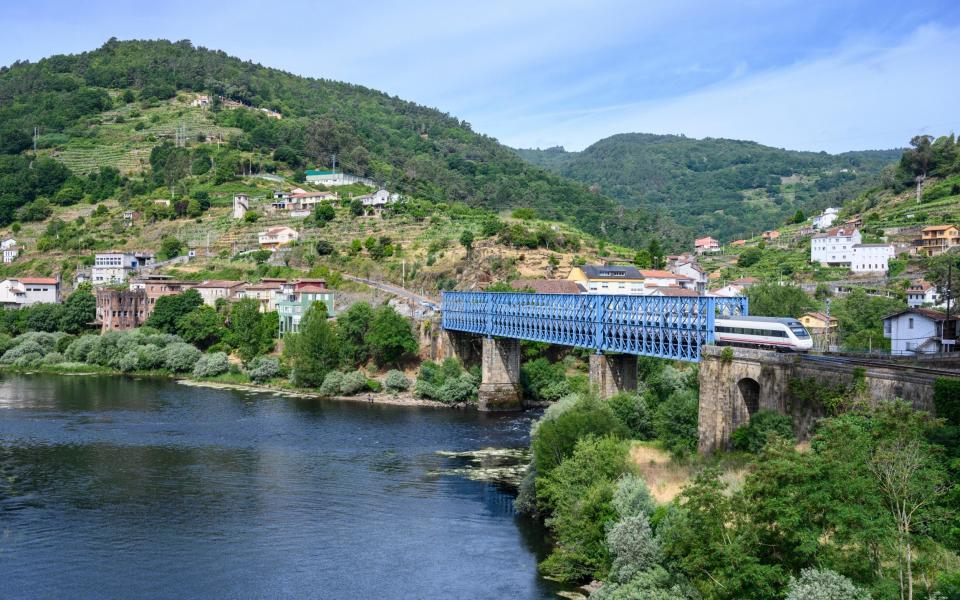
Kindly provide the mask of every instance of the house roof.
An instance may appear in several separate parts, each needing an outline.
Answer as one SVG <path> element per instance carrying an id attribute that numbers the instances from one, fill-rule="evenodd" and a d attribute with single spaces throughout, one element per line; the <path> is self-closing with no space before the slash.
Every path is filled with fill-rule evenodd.
<path id="1" fill-rule="evenodd" d="M 888 315 L 883 317 L 882 320 L 886 320 L 910 313 L 925 317 L 934 321 L 940 322 L 946 320 L 946 314 L 937 310 L 926 308 L 909 308 Z M 956 320 L 955 314 L 950 320 Z"/>
<path id="2" fill-rule="evenodd" d="M 266 230 L 263 234 L 272 235 L 277 235 L 277 234 L 289 231 L 289 232 L 296 233 L 296 230 L 286 226 L 274 226 L 276 227 L 271 227 Z"/>
<path id="3" fill-rule="evenodd" d="M 53 285 L 58 284 L 58 280 L 56 278 L 34 277 L 19 277 L 17 278 L 11 278 L 23 284 L 40 284 Z"/>
<path id="4" fill-rule="evenodd" d="M 689 276 L 673 273 L 669 271 L 652 269 L 645 269 L 643 270 L 639 270 L 640 274 L 645 278 L 661 278 L 681 280 L 691 280 Z"/>
<path id="5" fill-rule="evenodd" d="M 744 277 L 733 281 L 730 283 L 737 285 L 749 285 L 759 283 L 758 279 L 754 277 Z"/>
<path id="6" fill-rule="evenodd" d="M 246 284 L 243 289 L 250 290 L 273 290 L 280 289 L 281 284 L 278 282 L 267 282 L 263 281 L 265 282 Z"/>
<path id="7" fill-rule="evenodd" d="M 885 244 L 878 243 L 874 244 L 855 244 L 854 247 L 888 247 L 892 248 L 894 246 L 891 244 Z"/>
<path id="8" fill-rule="evenodd" d="M 607 280 L 620 279 L 634 279 L 641 280 L 643 277 L 639 270 L 633 266 L 617 266 L 595 265 L 583 265 L 580 268 L 589 279 L 603 279 Z"/>
<path id="9" fill-rule="evenodd" d="M 746 240 L 742 239 L 739 239 L 732 242 L 731 241 L 731 245 L 738 246 L 742 246 L 746 244 Z"/>
<path id="10" fill-rule="evenodd" d="M 578 294 L 582 291 L 575 281 L 567 280 L 525 279 L 519 279 L 511 282 L 510 285 L 516 290 L 521 290 L 529 288 L 540 294 Z"/>
<path id="11" fill-rule="evenodd" d="M 322 197 L 336 197 L 336 194 L 329 192 L 323 191 L 325 192 L 310 192 L 294 193 L 289 195 L 289 199 L 299 199 L 315 197 L 321 196 Z"/>
<path id="12" fill-rule="evenodd" d="M 811 317 L 824 322 L 837 322 L 837 317 L 827 316 L 826 314 L 819 312 L 808 312 L 800 317 Z"/>
<path id="13" fill-rule="evenodd" d="M 718 241 L 713 238 L 708 236 L 709 237 L 699 238 L 694 240 L 695 247 L 699 247 L 714 244 L 718 244 Z"/>
<path id="14" fill-rule="evenodd" d="M 699 297 L 699 293 L 693 290 L 678 287 L 668 286 L 664 286 L 662 287 L 657 287 L 653 288 L 653 292 L 664 296 L 673 297 Z"/>
<path id="15" fill-rule="evenodd" d="M 929 290 L 934 288 L 934 286 L 928 282 L 922 279 L 917 281 L 908 287 L 908 291 L 918 291 L 925 292 Z"/>
<path id="16" fill-rule="evenodd" d="M 935 226 L 930 226 L 923 228 L 922 232 L 942 231 L 946 230 L 957 227 L 953 225 L 933 225 Z"/>
<path id="17" fill-rule="evenodd" d="M 297 288 L 296 292 L 319 293 L 328 293 L 332 291 L 324 286 L 321 286 L 312 284 L 308 284 L 301 287 Z"/>
<path id="18" fill-rule="evenodd" d="M 856 231 L 856 227 L 835 227 L 837 228 L 832 228 L 825 232 L 813 236 L 813 238 L 842 237 L 851 237 Z"/>
<path id="19" fill-rule="evenodd" d="M 227 280 L 206 280 L 193 287 L 200 288 L 232 288 L 245 285 L 248 282 Z"/>

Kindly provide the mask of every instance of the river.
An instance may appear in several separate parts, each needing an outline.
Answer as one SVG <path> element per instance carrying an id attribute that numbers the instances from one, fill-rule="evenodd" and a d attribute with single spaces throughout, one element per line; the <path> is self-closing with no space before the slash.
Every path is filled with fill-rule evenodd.
<path id="1" fill-rule="evenodd" d="M 536 565 L 545 552 L 541 527 L 513 514 L 511 494 L 498 486 L 448 473 L 465 460 L 438 455 L 436 451 L 466 451 L 489 447 L 522 448 L 527 442 L 530 417 L 484 415 L 476 412 L 299 399 L 269 394 L 184 386 L 168 380 L 94 376 L 4 375 L 0 379 L 0 598 L 518 598 L 556 598 L 553 585 L 537 576 Z"/>

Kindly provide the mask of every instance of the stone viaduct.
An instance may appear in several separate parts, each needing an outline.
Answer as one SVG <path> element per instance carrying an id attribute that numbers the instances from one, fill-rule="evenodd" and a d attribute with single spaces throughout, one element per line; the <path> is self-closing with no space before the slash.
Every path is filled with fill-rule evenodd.
<path id="1" fill-rule="evenodd" d="M 792 417 L 795 433 L 799 439 L 807 439 L 816 420 L 826 415 L 823 405 L 810 405 L 791 391 L 791 380 L 798 385 L 851 386 L 857 377 L 862 377 L 867 398 L 874 402 L 901 398 L 918 409 L 933 412 L 933 383 L 939 377 L 960 377 L 960 372 L 954 364 L 940 362 L 932 364 L 893 359 L 866 359 L 851 357 L 777 353 L 771 351 L 713 346 L 703 348 L 700 365 L 699 449 L 702 454 L 729 448 L 732 431 L 749 422 L 751 415 L 761 409 L 773 410 Z"/>

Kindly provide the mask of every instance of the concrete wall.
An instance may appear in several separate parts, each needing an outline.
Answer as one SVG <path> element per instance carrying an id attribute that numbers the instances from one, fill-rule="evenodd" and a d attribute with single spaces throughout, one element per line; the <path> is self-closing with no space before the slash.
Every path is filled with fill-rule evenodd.
<path id="1" fill-rule="evenodd" d="M 802 356 L 750 349 L 730 348 L 729 360 L 724 360 L 722 354 L 726 349 L 705 346 L 700 366 L 699 451 L 706 453 L 729 448 L 732 431 L 749 422 L 750 415 L 756 410 L 768 409 L 792 416 L 796 436 L 802 440 L 809 436 L 817 419 L 826 415 L 825 407 L 807 405 L 790 391 L 790 380 L 809 381 L 828 386 L 853 385 L 857 364 L 828 363 L 806 360 Z M 869 401 L 877 402 L 901 398 L 919 410 L 933 411 L 933 383 L 938 375 L 917 372 L 902 364 L 890 363 L 889 367 L 865 367 L 866 396 Z M 748 400 L 752 391 L 757 391 L 756 404 L 748 408 Z"/>

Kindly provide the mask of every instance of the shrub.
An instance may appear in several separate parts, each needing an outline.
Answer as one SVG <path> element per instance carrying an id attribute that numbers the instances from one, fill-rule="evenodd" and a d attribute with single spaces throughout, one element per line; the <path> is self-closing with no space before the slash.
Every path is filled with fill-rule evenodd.
<path id="1" fill-rule="evenodd" d="M 190 344 L 183 342 L 177 342 L 166 346 L 163 350 L 163 366 L 173 372 L 178 373 L 191 372 L 199 360 L 202 354 L 197 348 Z"/>
<path id="2" fill-rule="evenodd" d="M 387 390 L 394 392 L 399 392 L 408 390 L 411 384 L 410 380 L 400 371 L 396 370 L 391 370 L 385 375 L 384 384 Z"/>
<path id="3" fill-rule="evenodd" d="M 0 359 L 0 364 L 13 364 L 17 366 L 30 366 L 30 361 L 25 361 L 19 360 L 25 357 L 36 357 L 36 361 L 48 352 L 35 340 L 27 340 L 6 351 Z"/>
<path id="4" fill-rule="evenodd" d="M 355 371 L 343 375 L 340 386 L 340 394 L 347 396 L 354 395 L 367 389 L 367 378 L 362 371 Z"/>
<path id="5" fill-rule="evenodd" d="M 562 363 L 551 363 L 545 358 L 540 358 L 525 363 L 521 366 L 520 381 L 524 395 L 537 401 L 545 400 L 543 392 L 554 383 L 564 380 L 564 369 Z M 569 393 L 559 393 L 561 390 L 551 390 L 551 395 L 555 395 L 553 401 Z"/>
<path id="6" fill-rule="evenodd" d="M 565 581 L 578 581 L 590 577 L 601 578 L 607 575 L 610 567 L 610 556 L 605 544 L 607 526 L 616 520 L 616 512 L 612 506 L 614 483 L 626 470 L 627 444 L 612 436 L 597 437 L 588 435 L 578 441 L 569 456 L 547 475 L 541 475 L 537 481 L 537 494 L 539 503 L 553 514 L 547 521 L 557 542 L 551 555 L 541 566 L 546 573 Z"/>
<path id="7" fill-rule="evenodd" d="M 280 367 L 279 360 L 274 357 L 267 357 L 261 356 L 253 359 L 250 363 L 247 369 L 248 376 L 254 381 L 261 382 L 266 381 L 275 377 L 280 373 Z"/>
<path id="8" fill-rule="evenodd" d="M 64 355 L 55 351 L 48 354 L 43 357 L 41 363 L 45 365 L 53 365 L 61 363 L 65 361 Z"/>
<path id="9" fill-rule="evenodd" d="M 25 354 L 20 355 L 14 360 L 12 364 L 17 367 L 34 367 L 41 363 L 42 355 L 36 352 L 30 352 Z"/>
<path id="10" fill-rule="evenodd" d="M 648 516 L 642 513 L 637 515 L 626 517 L 615 523 L 608 533 L 606 538 L 607 546 L 613 558 L 610 574 L 610 579 L 621 583 L 629 581 L 634 575 L 657 566 L 661 558 L 659 545 L 652 532 Z"/>
<path id="11" fill-rule="evenodd" d="M 366 384 L 368 390 L 375 393 L 381 392 L 383 388 L 381 382 L 375 379 L 367 379 Z"/>
<path id="12" fill-rule="evenodd" d="M 634 474 L 625 474 L 617 483 L 613 499 L 613 507 L 621 518 L 639 515 L 643 514 L 650 518 L 653 514 L 656 506 L 648 487 L 642 477 Z"/>
<path id="13" fill-rule="evenodd" d="M 215 352 L 201 355 L 196 364 L 193 370 L 194 377 L 212 377 L 228 372 L 230 364 L 226 353 L 222 352 Z"/>
<path id="14" fill-rule="evenodd" d="M 597 436 L 610 435 L 621 438 L 627 434 L 625 427 L 619 422 L 608 405 L 590 396 L 583 396 L 573 406 L 556 416 L 540 423 L 532 440 L 533 459 L 538 472 L 542 477 L 547 475 L 572 453 L 579 439 L 592 434 Z"/>
<path id="15" fill-rule="evenodd" d="M 605 582 L 603 586 L 590 595 L 591 600 L 700 600 L 703 596 L 683 577 L 669 572 L 661 566 L 655 566 L 649 570 L 639 573 L 625 583 L 610 581 Z"/>
<path id="16" fill-rule="evenodd" d="M 849 579 L 830 570 L 820 570 L 812 568 L 802 569 L 799 579 L 791 577 L 787 591 L 786 600 L 870 600 L 870 594 L 856 587 Z"/>
<path id="17" fill-rule="evenodd" d="M 653 429 L 646 402 L 641 396 L 632 393 L 622 392 L 611 397 L 607 402 L 613 412 L 621 423 L 628 428 L 632 436 L 638 439 L 652 439 Z"/>
<path id="18" fill-rule="evenodd" d="M 151 370 L 163 368 L 164 364 L 165 356 L 162 348 L 154 344 L 146 344 L 138 347 L 136 351 L 137 362 L 136 360 L 137 370 Z"/>
<path id="19" fill-rule="evenodd" d="M 339 371 L 329 371 L 319 387 L 319 393 L 324 396 L 334 396 L 339 395 L 342 382 L 343 382 L 344 374 Z"/>
<path id="20" fill-rule="evenodd" d="M 462 373 L 459 377 L 453 378 L 448 378 L 438 390 L 436 399 L 447 404 L 451 404 L 468 403 L 477 399 L 479 383 L 470 373 Z"/>
<path id="21" fill-rule="evenodd" d="M 760 410 L 750 417 L 749 423 L 738 428 L 731 434 L 732 444 L 735 449 L 752 453 L 759 453 L 766 444 L 771 435 L 776 435 L 788 440 L 793 438 L 792 419 L 788 416 L 769 410 Z"/>
<path id="22" fill-rule="evenodd" d="M 933 400 L 937 416 L 947 420 L 947 422 L 953 425 L 960 425 L 960 379 L 947 378 L 939 377 L 934 382 L 934 391 Z"/>
<path id="23" fill-rule="evenodd" d="M 698 421 L 699 401 L 697 393 L 692 390 L 675 391 L 658 407 L 653 420 L 653 426 L 657 436 L 667 450 L 675 456 L 684 456 L 696 449 L 698 438 Z"/>

